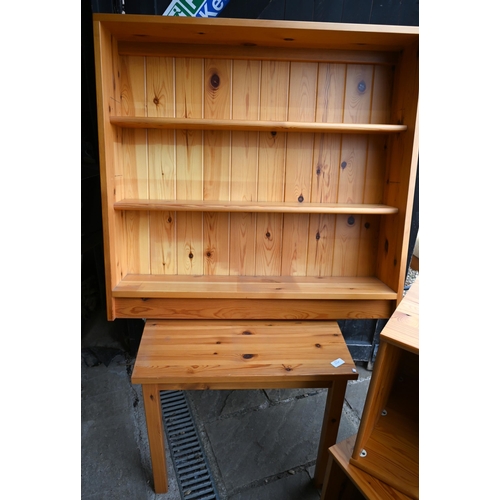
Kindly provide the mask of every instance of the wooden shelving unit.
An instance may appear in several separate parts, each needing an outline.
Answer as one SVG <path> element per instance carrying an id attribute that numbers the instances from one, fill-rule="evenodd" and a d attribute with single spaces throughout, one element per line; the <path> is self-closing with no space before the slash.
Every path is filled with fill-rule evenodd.
<path id="1" fill-rule="evenodd" d="M 362 418 L 350 462 L 364 471 L 412 498 L 419 498 L 419 484 L 419 278 L 415 282 L 381 333 L 379 350 Z"/>
<path id="2" fill-rule="evenodd" d="M 216 313 L 208 300 L 225 297 L 220 314 L 227 318 L 252 319 L 256 313 L 271 318 L 320 319 L 385 318 L 391 314 L 402 297 L 418 150 L 418 28 L 259 20 L 211 19 L 103 14 L 94 16 L 100 156 L 108 317 L 212 318 Z"/>
<path id="3" fill-rule="evenodd" d="M 363 493 L 372 492 L 367 498 L 391 499 L 396 498 L 419 499 L 419 277 L 417 279 L 381 333 L 380 343 L 358 433 L 347 440 L 330 448 L 331 457 L 327 472 L 326 486 L 322 498 L 332 500 L 341 498 L 342 479 L 346 477 Z"/>

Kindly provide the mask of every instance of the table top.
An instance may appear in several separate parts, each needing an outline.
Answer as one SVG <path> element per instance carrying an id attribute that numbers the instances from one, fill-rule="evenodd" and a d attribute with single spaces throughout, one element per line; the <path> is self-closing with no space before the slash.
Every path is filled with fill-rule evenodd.
<path id="1" fill-rule="evenodd" d="M 417 277 L 384 328 L 381 333 L 380 339 L 414 353 L 419 355 L 419 277 Z"/>
<path id="2" fill-rule="evenodd" d="M 259 388 L 263 384 L 275 387 L 305 387 L 304 382 L 316 387 L 329 387 L 335 378 L 358 379 L 354 364 L 337 323 L 333 321 L 195 320 L 147 320 L 132 376 L 132 383 L 183 384 L 202 384 L 199 386 L 221 387 L 225 384 L 234 388 L 252 385 Z"/>

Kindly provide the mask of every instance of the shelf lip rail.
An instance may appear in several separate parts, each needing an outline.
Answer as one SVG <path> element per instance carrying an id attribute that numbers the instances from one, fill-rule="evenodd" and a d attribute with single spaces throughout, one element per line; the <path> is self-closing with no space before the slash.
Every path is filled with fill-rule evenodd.
<path id="1" fill-rule="evenodd" d="M 218 130 L 276 132 L 302 132 L 368 134 L 379 134 L 398 133 L 407 131 L 407 125 L 401 124 L 336 123 L 314 122 L 279 121 L 225 119 L 207 119 L 160 117 L 111 116 L 110 116 L 109 120 L 112 125 L 128 128 L 198 130 Z"/>
<path id="2" fill-rule="evenodd" d="M 327 203 L 287 202 L 257 202 L 235 201 L 208 201 L 192 200 L 124 199 L 113 204 L 115 211 L 160 211 L 193 212 L 260 213 L 333 214 L 356 215 L 390 215 L 398 213 L 399 208 L 380 204 L 349 204 Z"/>

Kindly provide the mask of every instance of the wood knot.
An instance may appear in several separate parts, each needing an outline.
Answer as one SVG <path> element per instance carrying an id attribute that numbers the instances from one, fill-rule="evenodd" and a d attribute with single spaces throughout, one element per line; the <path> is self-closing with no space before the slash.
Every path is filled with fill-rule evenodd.
<path id="1" fill-rule="evenodd" d="M 219 87 L 220 83 L 220 78 L 218 74 L 214 73 L 211 77 L 210 79 L 210 83 L 213 88 L 216 89 Z"/>
<path id="2" fill-rule="evenodd" d="M 352 216 L 349 216 L 347 221 L 348 225 L 353 226 L 355 222 L 355 218 L 351 215 Z"/>
<path id="3" fill-rule="evenodd" d="M 321 348 L 321 344 L 318 343 L 314 345 L 316 346 L 314 347 Z"/>
<path id="4" fill-rule="evenodd" d="M 250 331 L 246 330 L 241 333 L 244 335 L 252 335 L 252 332 Z"/>
<path id="5" fill-rule="evenodd" d="M 347 167 L 347 162 L 345 161 L 344 160 L 341 164 L 341 168 L 344 169 Z"/>
<path id="6" fill-rule="evenodd" d="M 242 357 L 245 359 L 250 359 L 254 357 L 254 355 L 252 354 L 244 354 Z"/>
<path id="7" fill-rule="evenodd" d="M 153 102 L 156 106 L 157 105 L 159 104 L 159 100 L 157 96 L 155 96 L 153 100 Z"/>
<path id="8" fill-rule="evenodd" d="M 304 200 L 304 198 L 302 194 L 298 197 L 298 200 L 301 204 Z"/>

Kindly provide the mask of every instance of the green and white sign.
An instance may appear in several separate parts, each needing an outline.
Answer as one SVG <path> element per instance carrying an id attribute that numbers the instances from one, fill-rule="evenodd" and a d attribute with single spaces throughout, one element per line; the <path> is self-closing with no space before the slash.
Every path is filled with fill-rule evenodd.
<path id="1" fill-rule="evenodd" d="M 204 17 L 216 17 L 230 1 L 228 0 L 173 0 L 163 14 L 165 16 Z"/>

